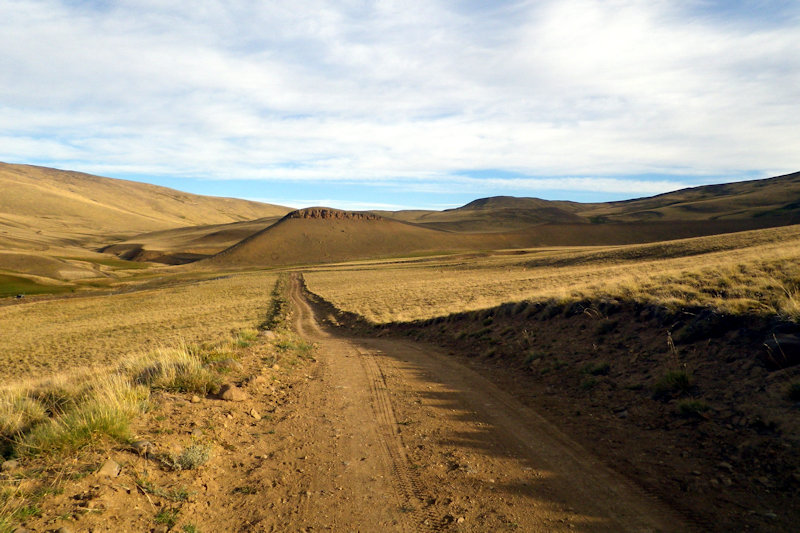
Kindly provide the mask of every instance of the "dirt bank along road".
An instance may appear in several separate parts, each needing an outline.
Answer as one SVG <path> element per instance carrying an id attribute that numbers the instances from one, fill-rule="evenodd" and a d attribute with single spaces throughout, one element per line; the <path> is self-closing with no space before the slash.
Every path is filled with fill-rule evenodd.
<path id="1" fill-rule="evenodd" d="M 316 374 L 301 391 L 300 407 L 290 422 L 302 465 L 292 477 L 301 496 L 296 506 L 285 506 L 274 520 L 287 530 L 386 531 L 687 531 L 680 517 L 602 464 L 548 422 L 473 371 L 428 346 L 402 340 L 347 338 L 340 331 L 322 327 L 295 277 L 292 286 L 296 328 L 303 337 L 318 344 Z"/>

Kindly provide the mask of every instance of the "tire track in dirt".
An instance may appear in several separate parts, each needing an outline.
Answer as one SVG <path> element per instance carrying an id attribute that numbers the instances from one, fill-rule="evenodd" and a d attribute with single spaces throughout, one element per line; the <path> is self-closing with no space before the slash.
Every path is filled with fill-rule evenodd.
<path id="1" fill-rule="evenodd" d="M 370 351 L 359 349 L 361 360 L 369 378 L 373 402 L 373 409 L 383 433 L 382 440 L 392 461 L 392 469 L 397 483 L 407 503 L 410 514 L 414 517 L 417 527 L 432 531 L 439 531 L 442 525 L 434 512 L 426 505 L 424 492 L 417 477 L 413 473 L 412 469 L 404 449 L 404 445 L 398 431 L 399 425 L 389 396 L 387 392 L 389 387 L 383 371 L 378 364 L 374 354 Z"/>
<path id="2" fill-rule="evenodd" d="M 441 520 L 425 504 L 424 492 L 410 465 L 404 449 L 404 445 L 397 429 L 399 425 L 387 391 L 388 387 L 384 373 L 377 361 L 373 351 L 354 347 L 369 387 L 370 398 L 369 402 L 376 422 L 384 452 L 390 463 L 392 474 L 392 482 L 403 501 L 401 511 L 409 516 L 413 524 L 412 531 L 441 531 Z M 295 317 L 295 328 L 301 335 L 323 342 L 332 337 L 318 325 L 313 312 L 304 297 L 299 280 L 295 278 L 292 283 L 291 296 L 297 313 Z"/>
<path id="3" fill-rule="evenodd" d="M 311 493 L 316 493 L 322 487 L 338 486 L 345 495 L 329 513 L 337 516 L 335 522 L 337 527 L 364 531 L 380 529 L 377 520 L 390 525 L 392 531 L 419 531 L 419 524 L 431 520 L 419 511 L 421 507 L 414 495 L 414 487 L 399 438 L 393 430 L 396 423 L 390 400 L 386 394 L 381 371 L 369 353 L 364 353 L 353 344 L 334 337 L 319 327 L 312 310 L 302 295 L 299 281 L 293 279 L 290 295 L 293 301 L 295 329 L 302 335 L 318 344 L 320 375 L 327 384 L 321 394 L 312 395 L 318 410 L 325 411 L 338 429 L 331 449 L 321 451 L 322 443 L 330 437 L 317 429 L 313 440 L 318 444 L 312 447 L 311 456 L 344 458 L 339 465 L 317 463 L 315 471 L 307 482 Z M 319 504 L 308 498 L 302 502 L 297 516 L 320 514 Z M 381 501 L 354 508 L 355 500 L 367 501 L 367 493 L 381 494 Z"/>
<path id="4" fill-rule="evenodd" d="M 362 339 L 346 338 L 320 327 L 296 277 L 293 281 L 292 297 L 297 306 L 298 331 L 322 342 L 323 351 L 327 342 L 344 343 L 354 350 L 361 370 L 367 376 L 368 395 L 380 440 L 392 474 L 395 491 L 406 509 L 405 529 L 436 531 L 443 530 L 473 531 L 504 530 L 547 531 L 690 531 L 684 520 L 661 503 L 608 468 L 533 411 L 525 407 L 469 368 L 423 344 L 382 338 Z M 340 364 L 331 357 L 330 365 Z"/>

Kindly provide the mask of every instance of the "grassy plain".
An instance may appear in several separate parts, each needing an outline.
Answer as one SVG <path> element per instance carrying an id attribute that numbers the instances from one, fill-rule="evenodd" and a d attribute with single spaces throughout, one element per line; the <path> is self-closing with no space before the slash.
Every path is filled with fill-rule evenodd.
<path id="1" fill-rule="evenodd" d="M 245 274 L 128 294 L 135 302 L 108 297 L 102 328 L 82 330 L 87 341 L 101 339 L 114 324 L 126 326 L 139 319 L 134 303 L 146 303 L 156 292 L 169 305 L 186 304 L 186 314 L 160 315 L 169 324 L 179 325 L 190 322 L 189 312 L 195 312 L 198 342 L 169 341 L 169 333 L 158 339 L 169 346 L 147 351 L 135 335 L 120 338 L 139 349 L 125 356 L 126 347 L 119 345 L 114 361 L 106 361 L 100 353 L 94 366 L 77 368 L 62 360 L 62 370 L 52 375 L 25 378 L 11 373 L 0 387 L 0 460 L 5 461 L 0 482 L 0 533 L 15 531 L 18 525 L 30 527 L 29 520 L 64 521 L 78 520 L 88 507 L 70 513 L 52 511 L 65 487 L 96 471 L 111 454 L 140 458 L 138 465 L 124 464 L 132 473 L 134 486 L 153 505 L 151 497 L 165 500 L 176 514 L 176 504 L 187 501 L 190 492 L 185 488 L 166 490 L 160 486 L 173 483 L 178 471 L 196 470 L 212 458 L 215 447 L 229 445 L 213 433 L 193 434 L 189 443 L 176 428 L 189 423 L 195 427 L 201 397 L 223 392 L 234 383 L 245 383 L 268 367 L 272 375 L 311 358 L 312 348 L 290 329 L 286 276 Z M 177 398 L 191 407 L 182 419 L 168 405 Z M 159 448 L 142 439 L 143 432 L 158 436 Z M 157 468 L 139 470 L 143 456 L 149 458 Z M 75 509 L 75 497 L 68 497 L 65 507 Z M 271 328 L 271 335 L 260 335 L 261 326 Z M 186 394 L 200 395 L 188 402 L 182 398 Z M 67 299 L 39 303 L 69 303 Z M 97 303 L 86 297 L 91 310 Z M 251 409 L 249 417 L 262 419 Z M 142 530 L 138 525 L 124 530 Z M 24 305 L 42 311 L 43 307 Z M 151 519 L 159 522 L 160 513 Z"/>
<path id="2" fill-rule="evenodd" d="M 512 252 L 419 259 L 414 261 L 359 263 L 310 270 L 304 275 L 308 288 L 341 309 L 356 313 L 374 323 L 423 319 L 492 307 L 508 302 L 528 300 L 572 300 L 602 298 L 629 300 L 671 306 L 707 306 L 732 313 L 780 314 L 795 319 L 800 317 L 800 226 L 785 227 L 643 245 L 536 249 Z"/>
<path id="3" fill-rule="evenodd" d="M 271 273 L 252 273 L 226 276 L 205 280 L 188 280 L 168 282 L 161 286 L 125 293 L 50 300 L 0 307 L 0 343 L 4 365 L 4 380 L 38 375 L 59 373 L 72 369 L 114 363 L 133 353 L 145 352 L 160 347 L 216 339 L 238 329 L 252 327 L 264 320 L 264 313 L 269 305 L 276 275 Z"/>

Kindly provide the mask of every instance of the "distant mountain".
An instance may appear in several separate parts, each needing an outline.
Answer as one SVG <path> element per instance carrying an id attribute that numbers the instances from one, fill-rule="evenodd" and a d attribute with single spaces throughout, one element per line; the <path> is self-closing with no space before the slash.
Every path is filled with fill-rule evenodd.
<path id="1" fill-rule="evenodd" d="M 516 231 L 546 224 L 585 224 L 662 222 L 677 223 L 707 221 L 740 221 L 742 227 L 764 227 L 800 223 L 800 172 L 772 178 L 690 188 L 646 198 L 615 202 L 586 204 L 566 201 L 551 201 L 533 198 L 502 196 L 478 199 L 458 208 L 442 211 L 374 211 L 385 217 L 415 223 L 428 227 L 460 232 L 497 232 Z M 735 227 L 723 223 L 720 227 Z"/>
<path id="2" fill-rule="evenodd" d="M 518 230 L 541 224 L 552 223 L 581 224 L 589 221 L 573 213 L 575 206 L 582 205 L 571 202 L 549 201 L 536 198 L 523 198 L 503 196 L 475 200 L 462 207 L 440 211 L 400 211 L 396 212 L 380 211 L 374 212 L 385 217 L 415 223 L 431 228 L 465 233 L 504 232 Z"/>
<path id="3" fill-rule="evenodd" d="M 0 247 L 34 250 L 55 246 L 94 246 L 142 233 L 189 226 L 230 223 L 283 215 L 291 210 L 285 207 L 237 199 L 202 196 L 147 184 L 34 166 L 0 163 Z"/>
<path id="4" fill-rule="evenodd" d="M 577 211 L 581 216 L 602 221 L 633 222 L 649 220 L 671 221 L 736 220 L 765 218 L 775 219 L 776 225 L 800 222 L 800 172 L 771 178 L 689 188 L 646 198 L 590 205 Z"/>
<path id="5" fill-rule="evenodd" d="M 201 263 L 207 265 L 226 267 L 275 266 L 297 265 L 381 258 L 427 253 L 493 248 L 517 247 L 528 243 L 526 236 L 484 234 L 468 235 L 442 231 L 389 219 L 367 212 L 350 212 L 327 208 L 309 208 L 292 212 L 275 224 Z"/>

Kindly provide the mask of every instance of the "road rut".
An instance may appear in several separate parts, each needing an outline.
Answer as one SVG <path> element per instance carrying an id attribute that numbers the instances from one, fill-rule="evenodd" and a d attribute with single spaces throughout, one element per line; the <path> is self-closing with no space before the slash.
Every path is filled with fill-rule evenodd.
<path id="1" fill-rule="evenodd" d="M 380 338 L 349 338 L 336 329 L 323 327 L 304 295 L 299 277 L 293 278 L 291 291 L 298 333 L 318 345 L 316 374 L 302 393 L 301 406 L 292 422 L 305 466 L 298 473 L 298 488 L 305 497 L 276 521 L 288 529 L 351 531 L 684 531 L 689 529 L 677 514 L 596 460 L 593 455 L 563 434 L 556 427 L 469 368 L 430 346 L 408 341 Z"/>

